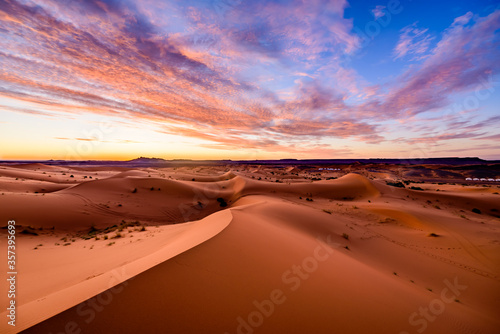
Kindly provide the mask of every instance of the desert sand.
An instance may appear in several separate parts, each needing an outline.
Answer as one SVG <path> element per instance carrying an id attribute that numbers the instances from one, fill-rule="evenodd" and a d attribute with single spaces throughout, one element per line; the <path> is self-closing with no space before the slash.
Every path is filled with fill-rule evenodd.
<path id="1" fill-rule="evenodd" d="M 202 166 L 167 168 L 76 167 L 24 164 L 0 166 L 0 225 L 5 226 L 8 220 L 16 220 L 18 282 L 16 294 L 17 313 L 16 328 L 0 322 L 1 333 L 251 333 L 496 333 L 500 330 L 500 188 L 494 184 L 462 184 L 445 180 L 450 175 L 437 175 L 435 170 L 424 168 L 421 174 L 397 169 L 341 168 L 337 171 L 270 166 Z M 0 249 L 6 249 L 6 229 L 1 229 Z M 392 186 L 402 180 L 414 180 L 402 186 Z M 8 291 L 7 282 L 2 280 L 1 291 Z M 2 311 L 9 306 L 2 297 Z M 428 182 L 431 176 L 444 182 Z M 6 261 L 2 260 L 2 269 L 7 272 Z"/>

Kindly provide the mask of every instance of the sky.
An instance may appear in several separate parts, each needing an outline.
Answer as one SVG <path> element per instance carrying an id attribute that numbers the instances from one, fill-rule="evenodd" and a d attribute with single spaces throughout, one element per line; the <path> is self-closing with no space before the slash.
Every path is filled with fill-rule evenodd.
<path id="1" fill-rule="evenodd" d="M 484 159 L 500 159 L 500 6 L 498 0 L 454 1 L 401 0 L 359 1 L 335 0 L 174 0 L 170 1 L 92 0 L 0 0 L 0 160 L 60 159 L 73 160 L 127 160 L 142 156 L 170 159 L 228 159 L 241 160 L 299 158 L 377 158 L 417 159 L 435 157 L 480 157 Z"/>

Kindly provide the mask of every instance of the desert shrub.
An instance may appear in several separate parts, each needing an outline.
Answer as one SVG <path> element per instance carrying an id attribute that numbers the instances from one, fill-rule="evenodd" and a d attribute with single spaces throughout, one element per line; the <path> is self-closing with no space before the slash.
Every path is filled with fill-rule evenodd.
<path id="1" fill-rule="evenodd" d="M 343 233 L 342 236 L 344 239 L 349 240 L 349 235 L 345 233 Z"/>
<path id="2" fill-rule="evenodd" d="M 386 184 L 390 186 L 396 187 L 405 188 L 405 186 L 403 182 L 398 181 L 396 182 L 386 181 Z"/>
<path id="3" fill-rule="evenodd" d="M 219 203 L 220 207 L 226 207 L 227 205 L 226 201 L 222 198 L 217 198 L 217 200 Z"/>

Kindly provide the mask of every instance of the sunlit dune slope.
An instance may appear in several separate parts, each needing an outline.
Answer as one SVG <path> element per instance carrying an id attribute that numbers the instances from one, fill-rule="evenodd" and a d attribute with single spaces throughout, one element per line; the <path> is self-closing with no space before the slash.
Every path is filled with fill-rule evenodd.
<path id="1" fill-rule="evenodd" d="M 425 289 L 384 271 L 358 261 L 355 256 L 341 246 L 347 241 L 334 231 L 345 223 L 326 215 L 321 215 L 311 208 L 299 208 L 277 199 L 257 197 L 233 208 L 233 221 L 224 231 L 206 242 L 137 276 L 123 287 L 120 292 L 112 294 L 112 302 L 102 307 L 99 312 L 91 311 L 87 303 L 70 309 L 30 329 L 27 333 L 62 329 L 68 321 L 73 321 L 85 332 L 102 333 L 111 331 L 131 333 L 140 331 L 145 332 L 193 333 L 205 332 L 232 333 L 254 331 L 264 333 L 329 333 L 333 332 L 352 333 L 398 333 L 409 328 L 408 317 L 422 305 L 428 305 L 433 298 L 439 297 Z M 485 333 L 493 333 L 498 322 L 468 307 L 457 302 L 446 304 L 446 314 L 432 325 L 431 333 L 469 333 L 468 328 L 482 328 Z"/>

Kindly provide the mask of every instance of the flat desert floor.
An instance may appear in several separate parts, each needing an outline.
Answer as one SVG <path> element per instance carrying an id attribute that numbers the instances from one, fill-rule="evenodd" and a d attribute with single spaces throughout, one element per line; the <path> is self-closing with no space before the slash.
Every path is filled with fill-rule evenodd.
<path id="1" fill-rule="evenodd" d="M 405 176 L 397 168 L 377 171 L 341 168 L 307 170 L 295 167 L 263 166 L 199 166 L 167 168 L 69 167 L 27 164 L 0 166 L 0 246 L 3 255 L 7 246 L 7 221 L 16 220 L 17 273 L 16 300 L 17 309 L 16 328 L 7 324 L 7 298 L 1 298 L 0 333 L 55 333 L 406 333 L 500 333 L 500 190 L 498 185 L 443 182 L 397 183 L 420 175 Z M 8 290 L 7 281 L 1 280 L 2 295 Z M 0 268 L 7 272 L 5 257 Z"/>

